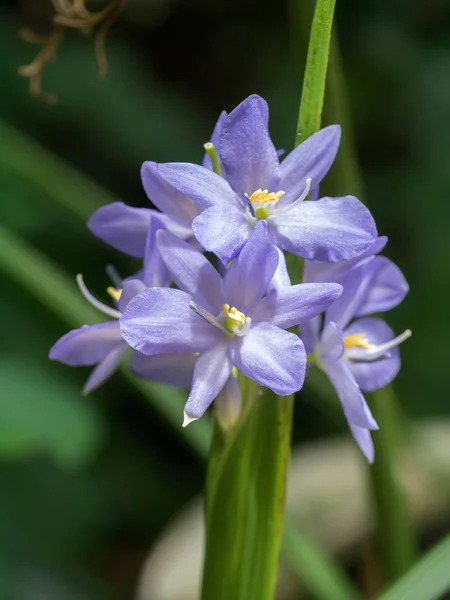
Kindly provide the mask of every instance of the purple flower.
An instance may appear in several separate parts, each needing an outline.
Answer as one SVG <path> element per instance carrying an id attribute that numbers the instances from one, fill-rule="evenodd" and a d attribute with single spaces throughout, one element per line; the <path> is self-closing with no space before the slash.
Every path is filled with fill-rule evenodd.
<path id="1" fill-rule="evenodd" d="M 374 240 L 367 250 L 360 255 L 352 259 L 335 262 L 334 263 L 304 260 L 303 282 L 307 282 L 334 282 L 338 281 L 352 268 L 361 264 L 363 260 L 374 256 L 383 250 L 388 240 L 387 236 L 380 236 Z M 406 289 L 407 285 L 405 280 Z"/>
<path id="2" fill-rule="evenodd" d="M 315 284 L 286 286 L 287 273 L 283 264 L 277 273 L 281 255 L 268 239 L 266 223 L 260 222 L 239 255 L 222 277 L 199 251 L 166 231 L 159 231 L 157 235 L 160 253 L 179 289 L 154 288 L 143 291 L 131 301 L 120 320 L 122 334 L 131 347 L 144 354 L 153 355 L 161 353 L 198 352 L 191 390 L 185 409 L 185 425 L 201 416 L 223 388 L 235 367 L 246 376 L 271 389 L 279 395 L 289 395 L 303 386 L 306 359 L 303 344 L 297 336 L 284 330 L 320 313 L 341 293 L 339 284 Z"/>
<path id="3" fill-rule="evenodd" d="M 396 338 L 389 326 L 381 319 L 366 317 L 370 314 L 387 310 L 397 305 L 407 293 L 408 286 L 401 271 L 387 257 L 373 256 L 360 261 L 336 278 L 343 286 L 343 293 L 326 311 L 322 326 L 322 317 L 316 317 L 300 326 L 301 336 L 312 361 L 327 374 L 339 397 L 353 436 L 370 463 L 375 457 L 370 431 L 378 427 L 360 390 L 373 391 L 390 383 L 399 372 L 400 360 L 397 346 L 411 335 L 409 329 Z M 325 266 L 315 271 L 318 281 L 326 277 Z M 314 271 L 308 264 L 304 270 L 311 276 Z"/>
<path id="4" fill-rule="evenodd" d="M 88 228 L 95 235 L 110 245 L 124 253 L 137 258 L 144 258 L 147 234 L 151 222 L 157 224 L 159 229 L 167 229 L 181 238 L 194 241 L 191 224 L 198 212 L 192 200 L 179 193 L 159 177 L 152 163 L 144 163 L 142 170 L 142 177 L 145 189 L 149 197 L 156 206 L 165 212 L 164 214 L 153 209 L 131 207 L 121 202 L 117 202 L 106 205 L 94 212 L 88 222 Z"/>
<path id="5" fill-rule="evenodd" d="M 78 329 L 72 330 L 57 341 L 50 351 L 49 358 L 73 366 L 87 366 L 96 365 L 83 389 L 83 393 L 89 393 L 104 383 L 115 371 L 129 347 L 121 334 L 118 320 L 126 306 L 135 295 L 152 285 L 168 285 L 170 277 L 166 268 L 154 246 L 156 230 L 152 226 L 148 232 L 146 246 L 146 256 L 144 262 L 144 268 L 140 274 L 142 279 L 130 279 L 123 282 L 122 289 L 108 288 L 108 292 L 115 301 L 117 308 L 112 308 L 95 299 L 85 286 L 81 274 L 76 277 L 81 291 L 87 300 L 103 313 L 115 320 L 89 326 L 85 325 Z M 190 387 L 196 357 L 192 354 L 174 356 L 169 354 L 151 357 L 141 355 L 137 352 L 133 352 L 130 363 L 130 368 L 143 377 L 179 387 Z"/>
<path id="6" fill-rule="evenodd" d="M 333 314 L 339 314 L 340 318 L 349 316 L 347 322 L 352 318 L 389 310 L 400 304 L 410 289 L 402 271 L 388 258 L 374 254 L 382 249 L 386 243 L 387 238 L 381 237 L 375 241 L 370 250 L 357 259 L 332 264 L 306 261 L 304 265 L 303 282 L 334 282 L 341 283 L 344 287 L 344 292 L 340 298 L 328 311 L 328 315 L 333 321 Z"/>
<path id="7" fill-rule="evenodd" d="M 151 221 L 157 224 L 159 229 L 167 229 L 177 236 L 190 242 L 196 243 L 192 230 L 192 221 L 198 215 L 199 211 L 194 202 L 174 188 L 158 175 L 156 163 L 146 162 L 142 166 L 141 173 L 143 185 L 149 199 L 161 212 L 152 209 L 131 207 L 121 202 L 115 202 L 104 206 L 94 212 L 88 222 L 88 227 L 93 234 L 120 251 L 137 258 L 144 257 L 148 229 Z M 217 146 L 226 112 L 222 112 L 216 124 L 210 142 Z M 203 164 L 206 169 L 212 169 L 210 157 L 205 153 Z"/>
<path id="8" fill-rule="evenodd" d="M 50 351 L 49 358 L 53 360 L 57 360 L 71 366 L 85 366 L 96 365 L 83 389 L 83 393 L 89 393 L 104 383 L 115 371 L 128 348 L 128 344 L 123 340 L 120 330 L 118 319 L 128 299 L 136 293 L 145 289 L 145 285 L 140 280 L 133 280 L 125 283 L 121 294 L 114 288 L 108 288 L 109 292 L 117 302 L 117 308 L 112 308 L 100 302 L 93 297 L 85 286 L 81 275 L 77 275 L 77 281 L 81 291 L 88 301 L 106 315 L 113 317 L 114 321 L 109 321 L 90 326 L 85 325 L 78 329 L 72 330 L 57 341 Z"/>
<path id="9" fill-rule="evenodd" d="M 222 177 L 201 166 L 184 163 L 159 164 L 158 172 L 164 180 L 196 203 L 201 214 L 194 219 L 193 230 L 202 247 L 215 253 L 226 264 L 238 254 L 259 220 L 266 220 L 270 239 L 278 247 L 311 260 L 336 261 L 354 258 L 368 249 L 377 234 L 374 222 L 368 210 L 355 197 L 323 198 L 315 202 L 303 202 L 310 191 L 315 192 L 334 160 L 340 140 L 340 126 L 332 126 L 319 131 L 297 147 L 280 163 L 268 131 L 268 107 L 263 99 L 253 94 L 224 118 L 218 148 Z"/>

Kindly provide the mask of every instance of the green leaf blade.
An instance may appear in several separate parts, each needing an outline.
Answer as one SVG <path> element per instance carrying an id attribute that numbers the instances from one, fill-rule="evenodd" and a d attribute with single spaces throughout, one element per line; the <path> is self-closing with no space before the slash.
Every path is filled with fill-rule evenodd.
<path id="1" fill-rule="evenodd" d="M 443 594 L 450 590 L 450 536 L 447 536 L 423 557 L 400 579 L 386 591 L 377 597 L 377 600 L 439 600 Z"/>

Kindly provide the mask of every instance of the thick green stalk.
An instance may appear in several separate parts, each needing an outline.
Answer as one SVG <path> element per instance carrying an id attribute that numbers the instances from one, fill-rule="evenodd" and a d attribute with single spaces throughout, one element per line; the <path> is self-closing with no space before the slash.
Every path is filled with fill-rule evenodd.
<path id="1" fill-rule="evenodd" d="M 335 5 L 335 0 L 317 0 L 311 30 L 308 49 L 298 121 L 295 145 L 305 140 L 320 129 L 325 93 L 325 89 L 332 27 Z M 296 11 L 300 16 L 303 9 L 304 1 L 296 0 Z"/>
<path id="2" fill-rule="evenodd" d="M 227 434 L 216 430 L 216 442 L 213 446 L 208 476 L 206 518 L 207 531 L 202 593 L 202 600 L 270 600 L 274 598 L 283 526 L 284 502 L 286 475 L 289 458 L 293 407 L 293 396 L 280 398 L 267 391 L 264 395 L 257 393 L 246 399 L 243 415 L 236 431 Z"/>
<path id="3" fill-rule="evenodd" d="M 378 556 L 387 578 L 395 578 L 404 573 L 415 560 L 417 546 L 414 532 L 408 509 L 393 468 L 399 447 L 404 437 L 406 429 L 393 388 L 389 386 L 370 394 L 368 400 L 380 430 L 372 434 L 375 450 L 375 461 L 373 466 L 368 466 L 368 474 L 371 485 L 376 521 L 376 543 L 378 550 Z M 333 41 L 333 56 L 330 60 L 327 101 L 325 109 L 328 122 L 339 123 L 342 127 L 344 144 L 339 151 L 337 159 L 339 169 L 334 170 L 334 183 L 338 188 L 337 193 L 354 193 L 364 202 L 362 182 L 351 135 L 350 111 L 345 88 L 345 78 L 342 70 L 337 36 Z"/>

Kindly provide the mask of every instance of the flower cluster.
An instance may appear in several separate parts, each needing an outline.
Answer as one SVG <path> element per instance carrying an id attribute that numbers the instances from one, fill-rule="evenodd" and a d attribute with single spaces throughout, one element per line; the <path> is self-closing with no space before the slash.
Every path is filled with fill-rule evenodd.
<path id="1" fill-rule="evenodd" d="M 236 379 L 238 372 L 282 396 L 301 390 L 307 368 L 314 364 L 325 372 L 337 392 L 353 436 L 369 461 L 374 460 L 370 431 L 378 427 L 361 392 L 374 390 L 392 381 L 401 366 L 397 345 L 410 335 L 409 330 L 396 338 L 384 321 L 368 316 L 397 306 L 409 289 L 401 272 L 389 259 L 378 255 L 388 240 L 378 235 L 371 213 L 353 196 L 319 198 L 319 185 L 335 159 L 340 139 L 340 126 L 325 127 L 297 147 L 281 161 L 268 133 L 268 109 L 264 100 L 253 94 L 230 113 L 220 114 L 202 164 L 145 162 L 142 168 L 142 181 L 148 197 L 158 210 L 129 207 L 121 203 L 113 203 L 96 211 L 87 225 L 93 233 L 117 249 L 144 261 L 138 274 L 108 289 L 116 305 L 113 309 L 92 297 L 79 275 L 78 283 L 87 300 L 115 320 L 70 331 L 50 350 L 50 357 L 70 365 L 97 365 L 85 385 L 86 393 L 99 386 L 113 373 L 128 348 L 133 350 L 129 367 L 141 376 L 191 390 L 185 407 L 184 425 L 201 417 L 214 400 L 220 420 L 228 427 L 238 418 L 241 398 Z M 285 251 L 304 258 L 303 284 L 292 285 L 286 266 Z M 202 252 L 213 252 L 215 267 Z"/>

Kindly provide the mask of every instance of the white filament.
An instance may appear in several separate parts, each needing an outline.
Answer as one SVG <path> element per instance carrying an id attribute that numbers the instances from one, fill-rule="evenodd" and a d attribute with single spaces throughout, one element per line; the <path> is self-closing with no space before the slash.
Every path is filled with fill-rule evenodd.
<path id="1" fill-rule="evenodd" d="M 193 301 L 191 300 L 189 303 L 189 307 L 197 314 L 211 324 L 215 324 L 215 317 L 210 313 L 199 306 Z"/>
<path id="2" fill-rule="evenodd" d="M 345 357 L 354 360 L 371 361 L 381 357 L 387 358 L 389 357 L 388 350 L 399 345 L 411 336 L 412 332 L 408 329 L 395 338 L 383 344 L 375 345 L 370 344 L 368 348 L 352 347 L 345 351 Z"/>
<path id="3" fill-rule="evenodd" d="M 307 177 L 305 181 L 305 187 L 300 197 L 291 204 L 285 206 L 281 208 L 270 209 L 270 214 L 279 214 L 287 212 L 304 201 L 310 192 L 312 180 L 310 177 Z"/>
<path id="4" fill-rule="evenodd" d="M 106 305 L 98 300 L 91 294 L 87 288 L 84 283 L 83 276 L 79 273 L 76 277 L 77 283 L 81 292 L 88 302 L 96 308 L 105 314 L 114 318 L 119 319 L 121 316 L 121 312 Z"/>
<path id="5" fill-rule="evenodd" d="M 249 330 L 252 321 L 250 317 L 246 317 L 245 323 L 242 327 L 236 326 L 232 328 L 233 333 L 237 336 L 242 336 Z"/>

